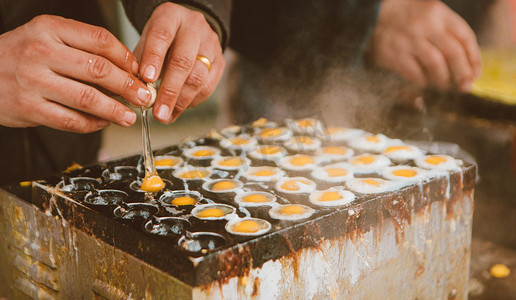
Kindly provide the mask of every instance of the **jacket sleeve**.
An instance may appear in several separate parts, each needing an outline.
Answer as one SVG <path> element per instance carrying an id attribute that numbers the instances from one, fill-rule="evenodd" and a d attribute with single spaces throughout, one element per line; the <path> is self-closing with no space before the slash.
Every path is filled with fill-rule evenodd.
<path id="1" fill-rule="evenodd" d="M 196 10 L 204 14 L 205 18 L 213 29 L 218 35 L 223 49 L 225 48 L 229 40 L 229 30 L 231 3 L 231 0 L 181 0 L 179 1 L 170 1 L 184 6 L 191 9 Z M 156 7 L 168 0 L 122 0 L 126 13 L 129 19 L 138 31 L 141 33 L 145 25 Z"/>

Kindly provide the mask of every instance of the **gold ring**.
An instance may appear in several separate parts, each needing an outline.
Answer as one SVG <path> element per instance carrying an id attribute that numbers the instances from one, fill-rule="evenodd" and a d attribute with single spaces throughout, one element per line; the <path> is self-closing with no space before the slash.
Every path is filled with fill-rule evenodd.
<path id="1" fill-rule="evenodd" d="M 211 69 L 211 61 L 206 57 L 202 55 L 197 55 L 196 58 L 198 60 L 205 64 L 208 69 L 209 72 Z"/>

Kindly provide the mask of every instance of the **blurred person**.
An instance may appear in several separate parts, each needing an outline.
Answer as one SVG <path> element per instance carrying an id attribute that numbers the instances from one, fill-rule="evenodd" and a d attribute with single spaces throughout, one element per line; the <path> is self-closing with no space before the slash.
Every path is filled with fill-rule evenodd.
<path id="1" fill-rule="evenodd" d="M 228 37 L 229 0 L 203 0 L 182 1 L 182 5 L 166 1 L 126 0 L 124 4 L 128 15 L 142 35 L 134 54 L 103 27 L 105 23 L 96 2 L 51 0 L 47 1 L 26 0 L 1 4 L 0 60 L 3 67 L 0 73 L 0 84 L 2 91 L 0 118 L 0 134 L 2 145 L 0 152 L 1 183 L 28 180 L 63 170 L 74 161 L 82 164 L 95 162 L 100 144 L 100 130 L 112 123 L 126 127 L 135 123 L 136 113 L 112 98 L 111 94 L 123 96 L 128 102 L 138 106 L 146 105 L 152 97 L 145 84 L 139 80 L 138 75 L 146 82 L 155 82 L 161 75 L 162 81 L 153 111 L 155 118 L 167 124 L 175 120 L 184 109 L 198 104 L 211 94 L 219 80 L 225 64 L 222 51 Z"/>

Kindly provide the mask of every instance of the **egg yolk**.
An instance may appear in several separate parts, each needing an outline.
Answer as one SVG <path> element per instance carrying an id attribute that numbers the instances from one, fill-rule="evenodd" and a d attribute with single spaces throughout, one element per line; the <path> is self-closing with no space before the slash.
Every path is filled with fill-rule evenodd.
<path id="1" fill-rule="evenodd" d="M 374 186 L 378 187 L 382 186 L 381 185 L 380 181 L 372 179 L 364 179 L 360 181 L 364 182 L 363 183 Z"/>
<path id="2" fill-rule="evenodd" d="M 305 208 L 301 206 L 297 205 L 287 205 L 289 206 L 285 206 L 278 212 L 285 215 L 289 215 L 302 214 L 305 212 Z"/>
<path id="3" fill-rule="evenodd" d="M 328 169 L 324 169 L 324 170 L 330 178 L 331 177 L 337 177 L 344 176 L 348 173 L 347 172 L 345 169 L 339 168 L 326 168 Z"/>
<path id="4" fill-rule="evenodd" d="M 254 127 L 262 127 L 266 125 L 268 121 L 266 118 L 259 118 L 259 119 L 253 122 L 252 125 Z"/>
<path id="5" fill-rule="evenodd" d="M 140 188 L 142 191 L 149 192 L 157 192 L 161 191 L 165 184 L 159 175 L 152 175 L 150 176 L 145 176 Z"/>
<path id="6" fill-rule="evenodd" d="M 323 148 L 323 153 L 327 154 L 338 155 L 344 155 L 349 151 L 345 148 L 336 146 L 331 146 Z"/>
<path id="7" fill-rule="evenodd" d="M 250 220 L 245 220 L 240 222 L 233 227 L 234 232 L 253 233 L 258 232 L 262 227 L 258 222 Z"/>
<path id="8" fill-rule="evenodd" d="M 268 155 L 280 153 L 281 150 L 282 149 L 277 146 L 264 146 L 258 150 L 259 153 L 264 155 Z"/>
<path id="9" fill-rule="evenodd" d="M 263 138 L 274 137 L 278 136 L 283 133 L 283 130 L 282 130 L 278 128 L 266 128 L 268 129 L 264 129 L 258 134 Z"/>
<path id="10" fill-rule="evenodd" d="M 328 129 L 327 127 L 327 132 L 329 135 L 333 135 L 339 132 L 345 132 L 345 130 L 341 128 L 335 127 L 329 127 Z"/>
<path id="11" fill-rule="evenodd" d="M 220 209 L 216 208 L 207 208 L 198 213 L 198 217 L 203 218 L 217 217 L 221 217 L 225 215 L 225 212 Z"/>
<path id="12" fill-rule="evenodd" d="M 235 183 L 231 181 L 220 181 L 214 184 L 213 183 L 212 190 L 215 191 L 226 191 L 234 189 L 236 187 L 237 187 L 236 183 Z"/>
<path id="13" fill-rule="evenodd" d="M 380 140 L 378 136 L 374 135 L 375 136 L 370 136 L 366 137 L 366 141 L 374 143 L 380 143 Z"/>
<path id="14" fill-rule="evenodd" d="M 373 156 L 362 156 L 360 157 L 356 157 L 358 158 L 353 159 L 352 164 L 355 165 L 360 165 L 358 164 L 367 165 L 372 163 L 375 161 L 375 157 Z"/>
<path id="15" fill-rule="evenodd" d="M 231 140 L 231 143 L 238 146 L 245 145 L 249 144 L 250 141 L 248 139 L 240 138 L 235 138 Z"/>
<path id="16" fill-rule="evenodd" d="M 237 167 L 242 165 L 242 161 L 240 158 L 234 157 L 236 158 L 228 158 L 220 161 L 219 163 L 221 166 L 232 167 Z"/>
<path id="17" fill-rule="evenodd" d="M 314 163 L 314 161 L 310 156 L 306 156 L 302 155 L 304 156 L 298 156 L 290 159 L 290 161 L 291 165 L 298 166 L 303 166 Z"/>
<path id="18" fill-rule="evenodd" d="M 216 153 L 214 151 L 210 150 L 197 150 L 199 151 L 195 151 L 192 155 L 198 157 L 205 157 L 212 156 Z"/>
<path id="19" fill-rule="evenodd" d="M 175 166 L 178 162 L 177 160 L 169 158 L 163 158 L 161 159 L 155 160 L 155 166 Z"/>
<path id="20" fill-rule="evenodd" d="M 272 170 L 261 170 L 259 171 L 255 172 L 251 175 L 257 176 L 264 177 L 272 176 L 276 174 L 277 173 Z"/>
<path id="21" fill-rule="evenodd" d="M 312 138 L 305 136 L 300 136 L 295 138 L 295 142 L 298 143 L 308 145 L 310 145 L 314 143 L 314 140 Z"/>
<path id="22" fill-rule="evenodd" d="M 304 120 L 300 120 L 296 123 L 301 127 L 310 127 L 314 126 L 314 122 L 312 120 L 306 119 L 302 119 Z"/>
<path id="23" fill-rule="evenodd" d="M 181 174 L 180 175 L 179 177 L 183 179 L 198 179 L 206 177 L 209 175 L 209 171 L 203 170 L 191 170 L 193 171 L 188 171 Z"/>
<path id="24" fill-rule="evenodd" d="M 425 161 L 426 162 L 429 164 L 434 165 L 438 165 L 442 163 L 446 162 L 446 159 L 442 157 L 436 156 L 430 156 L 426 158 Z"/>
<path id="25" fill-rule="evenodd" d="M 413 170 L 407 169 L 400 169 L 398 170 L 394 170 L 392 173 L 393 175 L 403 177 L 413 177 L 417 175 L 417 172 Z"/>
<path id="26" fill-rule="evenodd" d="M 183 197 L 179 197 L 172 200 L 171 203 L 173 205 L 180 206 L 189 205 L 193 205 L 197 202 L 196 201 L 194 198 L 186 196 L 181 196 Z"/>
<path id="27" fill-rule="evenodd" d="M 410 150 L 412 149 L 407 146 L 389 146 L 383 151 L 386 153 L 391 153 L 399 151 L 412 151 Z"/>
<path id="28" fill-rule="evenodd" d="M 292 191 L 296 191 L 300 190 L 300 184 L 304 184 L 307 185 L 310 183 L 299 180 L 288 180 L 290 181 L 285 181 L 281 186 L 281 188 L 287 190 Z"/>
<path id="29" fill-rule="evenodd" d="M 243 198 L 243 201 L 246 202 L 255 203 L 259 203 L 270 202 L 270 199 L 265 196 L 266 195 L 260 194 L 252 194 Z"/>
<path id="30" fill-rule="evenodd" d="M 339 200 L 343 198 L 338 192 L 334 191 L 335 192 L 324 192 L 319 199 L 319 201 L 334 201 Z"/>

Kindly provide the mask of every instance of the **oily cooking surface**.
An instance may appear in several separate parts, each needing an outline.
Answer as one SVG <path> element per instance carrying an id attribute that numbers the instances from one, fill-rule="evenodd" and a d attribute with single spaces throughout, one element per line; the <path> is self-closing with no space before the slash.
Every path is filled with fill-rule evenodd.
<path id="1" fill-rule="evenodd" d="M 316 247 L 322 239 L 329 239 L 345 235 L 359 235 L 385 219 L 391 219 L 402 232 L 405 223 L 410 221 L 410 212 L 421 208 L 433 201 L 445 200 L 453 203 L 455 196 L 461 197 L 463 190 L 472 191 L 474 179 L 474 168 L 452 158 L 436 156 L 426 157 L 427 153 L 416 151 L 393 155 L 392 149 L 408 150 L 402 141 L 357 130 L 326 126 L 316 119 L 289 120 L 285 125 L 262 121 L 248 126 L 227 128 L 206 138 L 158 150 L 155 157 L 167 160 L 156 164 L 160 175 L 166 182 L 165 189 L 157 193 L 144 193 L 138 189 L 142 174 L 140 157 L 136 156 L 74 171 L 62 177 L 50 178 L 35 185 L 32 200 L 39 206 L 70 221 L 74 225 L 188 283 L 196 285 L 214 280 L 238 275 L 251 266 L 256 267 L 268 260 L 277 258 L 307 247 Z M 103 196 L 117 198 L 108 205 L 91 201 Z M 453 215 L 453 205 L 449 204 L 449 214 Z M 408 166 L 406 171 L 392 168 Z M 321 198 L 313 199 L 315 194 L 322 194 Z"/>

